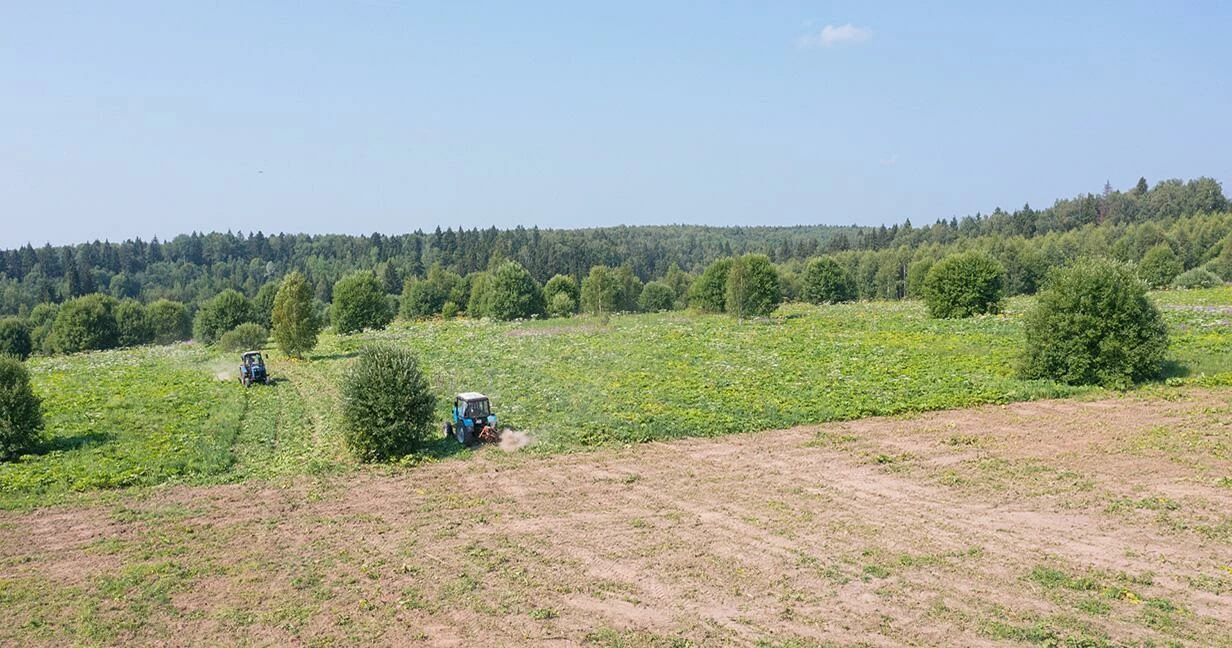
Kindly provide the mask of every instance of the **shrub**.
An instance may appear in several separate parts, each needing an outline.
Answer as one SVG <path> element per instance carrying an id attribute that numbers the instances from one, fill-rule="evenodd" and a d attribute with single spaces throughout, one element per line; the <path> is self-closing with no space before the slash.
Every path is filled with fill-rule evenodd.
<path id="1" fill-rule="evenodd" d="M 855 301 L 857 294 L 855 283 L 850 274 L 834 259 L 827 257 L 817 257 L 809 260 L 805 267 L 802 283 L 802 296 L 805 301 L 815 304 Z"/>
<path id="2" fill-rule="evenodd" d="M 1107 259 L 1081 260 L 1072 266 L 1055 271 L 1025 321 L 1026 345 L 1021 373 L 1024 378 L 1049 378 L 1072 384 L 1098 384 L 1119 388 L 1160 376 L 1168 343 L 1167 329 L 1161 314 L 1147 296 L 1146 287 L 1129 265 Z"/>
<path id="3" fill-rule="evenodd" d="M 441 312 L 442 318 L 447 320 L 455 318 L 459 311 L 458 305 L 453 301 L 446 301 L 442 306 Z"/>
<path id="4" fill-rule="evenodd" d="M 1183 271 L 1183 264 L 1169 244 L 1165 243 L 1159 243 L 1147 251 L 1140 262 L 1138 269 L 1139 276 L 1152 288 L 1166 288 Z"/>
<path id="5" fill-rule="evenodd" d="M 43 424 L 41 408 L 41 401 L 31 388 L 27 368 L 16 358 L 0 355 L 0 459 L 7 459 L 16 456 L 29 449 L 39 441 Z"/>
<path id="6" fill-rule="evenodd" d="M 434 417 L 436 400 L 414 354 L 409 350 L 388 344 L 366 346 L 345 373 L 341 389 L 343 405 L 344 438 L 352 453 L 361 461 L 382 461 L 412 453 L 419 449 L 430 433 Z"/>
<path id="7" fill-rule="evenodd" d="M 55 320 L 58 314 L 59 306 L 53 303 L 40 303 L 33 308 L 30 313 L 31 339 L 32 352 L 37 351 L 44 353 L 54 352 L 51 335 Z"/>
<path id="8" fill-rule="evenodd" d="M 659 281 L 652 281 L 645 284 L 639 298 L 639 310 L 647 312 L 658 312 L 670 310 L 674 308 L 676 297 L 675 291 L 667 283 Z"/>
<path id="9" fill-rule="evenodd" d="M 118 346 L 127 347 L 148 344 L 153 340 L 154 332 L 145 306 L 134 300 L 128 299 L 119 302 L 115 309 L 115 317 L 118 329 Z"/>
<path id="10" fill-rule="evenodd" d="M 217 345 L 219 349 L 230 352 L 243 351 L 262 348 L 267 342 L 269 335 L 269 331 L 257 323 L 247 322 L 224 334 L 219 338 Z"/>
<path id="11" fill-rule="evenodd" d="M 234 329 L 241 324 L 256 321 L 257 317 L 254 309 L 242 293 L 228 288 L 204 303 L 198 311 L 193 324 L 193 335 L 198 342 L 209 344 L 214 343 L 223 334 Z"/>
<path id="12" fill-rule="evenodd" d="M 401 316 L 406 319 L 419 319 L 431 317 L 443 308 L 443 295 L 440 294 L 435 285 L 427 281 L 409 277 L 405 282 L 402 294 L 400 309 Z"/>
<path id="13" fill-rule="evenodd" d="M 485 271 L 468 275 L 470 279 L 470 295 L 467 304 L 467 315 L 474 318 L 481 318 L 487 316 L 486 308 L 488 292 L 487 287 L 491 275 Z"/>
<path id="14" fill-rule="evenodd" d="M 996 260 L 981 252 L 974 251 L 951 255 L 934 264 L 926 274 L 923 287 L 924 299 L 930 315 L 935 318 L 963 318 L 978 314 L 999 312 L 1003 295 L 1004 269 Z"/>
<path id="15" fill-rule="evenodd" d="M 552 277 L 545 285 L 543 291 L 548 315 L 554 317 L 566 317 L 577 311 L 581 295 L 579 286 L 572 276 L 559 274 Z M 564 298 L 559 298 L 558 295 L 564 295 Z"/>
<path id="16" fill-rule="evenodd" d="M 733 262 L 733 258 L 721 258 L 711 263 L 691 286 L 689 292 L 689 301 L 690 305 L 704 312 L 723 312 L 725 308 L 725 301 L 727 276 Z"/>
<path id="17" fill-rule="evenodd" d="M 541 315 L 545 312 L 544 298 L 542 289 L 525 268 L 516 261 L 507 261 L 499 266 L 491 273 L 486 285 L 486 315 L 498 320 L 510 320 Z"/>
<path id="18" fill-rule="evenodd" d="M 10 355 L 22 360 L 28 358 L 32 350 L 32 345 L 29 322 L 18 318 L 7 318 L 0 320 L 0 355 Z"/>
<path id="19" fill-rule="evenodd" d="M 1209 288 L 1224 284 L 1223 280 L 1217 275 L 1205 269 L 1199 268 L 1194 268 L 1179 275 L 1173 280 L 1172 287 L 1182 289 L 1190 289 Z"/>
<path id="20" fill-rule="evenodd" d="M 81 351 L 109 349 L 118 346 L 119 331 L 114 312 L 118 302 L 112 297 L 95 293 L 70 300 L 61 305 L 52 328 L 50 344 L 54 350 L 61 353 L 73 353 Z"/>
<path id="21" fill-rule="evenodd" d="M 151 328 L 154 344 L 168 344 L 189 339 L 192 334 L 192 323 L 187 307 L 181 303 L 165 299 L 161 299 L 150 304 L 146 308 L 146 312 Z"/>
<path id="22" fill-rule="evenodd" d="M 748 254 L 734 259 L 727 274 L 724 299 L 724 310 L 739 318 L 770 315 L 782 301 L 781 289 L 777 272 L 766 255 Z"/>
<path id="23" fill-rule="evenodd" d="M 321 326 L 313 304 L 313 292 L 304 275 L 299 272 L 292 272 L 284 277 L 274 299 L 271 317 L 273 325 L 272 333 L 280 350 L 288 356 L 299 357 L 316 346 Z"/>
<path id="24" fill-rule="evenodd" d="M 383 329 L 392 320 L 393 314 L 382 284 L 372 272 L 360 271 L 345 276 L 334 284 L 331 312 L 332 321 L 335 331 L 341 334 L 348 334 L 367 329 Z"/>

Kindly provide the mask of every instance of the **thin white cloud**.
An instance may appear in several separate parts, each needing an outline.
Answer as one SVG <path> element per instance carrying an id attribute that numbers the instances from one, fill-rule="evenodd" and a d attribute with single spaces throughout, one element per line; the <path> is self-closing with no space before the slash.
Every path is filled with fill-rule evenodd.
<path id="1" fill-rule="evenodd" d="M 888 158 L 879 160 L 880 164 L 884 166 L 892 166 L 896 164 L 898 160 L 899 154 L 895 153 Z"/>
<path id="2" fill-rule="evenodd" d="M 820 32 L 809 34 L 797 39 L 796 44 L 799 49 L 828 48 L 865 43 L 872 38 L 873 32 L 870 28 L 858 27 L 848 23 L 840 26 L 827 25 L 822 28 Z"/>

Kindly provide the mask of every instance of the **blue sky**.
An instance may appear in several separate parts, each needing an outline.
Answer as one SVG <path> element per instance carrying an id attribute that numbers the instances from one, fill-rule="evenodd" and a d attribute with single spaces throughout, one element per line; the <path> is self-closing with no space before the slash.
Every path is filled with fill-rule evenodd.
<path id="1" fill-rule="evenodd" d="M 1232 178 L 1232 40 L 1226 37 L 1232 14 L 1229 3 L 999 3 L 734 2 L 504 3 L 341 0 L 310 2 L 45 2 L 0 5 L 0 246 L 175 235 L 193 230 L 394 233 L 441 227 L 573 227 L 684 222 L 715 225 L 926 222 L 1000 207 L 1045 206 L 1058 197 L 1165 178 L 1210 175 L 1226 185 Z"/>

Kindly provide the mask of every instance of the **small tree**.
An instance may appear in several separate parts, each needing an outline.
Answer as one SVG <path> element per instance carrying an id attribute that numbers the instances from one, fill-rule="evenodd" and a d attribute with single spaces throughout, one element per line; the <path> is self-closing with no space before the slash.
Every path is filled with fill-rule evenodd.
<path id="1" fill-rule="evenodd" d="M 557 274 L 546 283 L 543 290 L 549 316 L 556 317 L 566 317 L 577 311 L 580 298 L 580 288 L 572 276 Z"/>
<path id="2" fill-rule="evenodd" d="M 1111 387 L 1124 388 L 1135 382 L 1159 377 L 1168 343 L 1167 329 L 1161 314 L 1147 296 L 1146 287 L 1129 265 L 1107 259 L 1080 260 L 1070 267 L 1055 271 L 1025 321 L 1026 344 L 1021 374 L 1025 379 L 1048 378 L 1072 384 L 1100 384 Z"/>
<path id="3" fill-rule="evenodd" d="M 31 388 L 28 370 L 20 361 L 13 357 L 0 355 L 0 459 L 7 459 L 17 456 L 37 443 L 40 439 L 40 433 L 43 427 L 41 401 Z"/>
<path id="4" fill-rule="evenodd" d="M 280 350 L 290 357 L 301 357 L 316 346 L 321 326 L 313 304 L 313 289 L 302 273 L 296 271 L 290 273 L 283 278 L 274 300 L 272 312 L 273 336 Z"/>
<path id="5" fill-rule="evenodd" d="M 145 306 L 132 299 L 127 299 L 120 302 L 115 309 L 115 317 L 118 329 L 118 344 L 122 347 L 128 347 L 149 344 L 153 340 L 154 332 Z"/>
<path id="6" fill-rule="evenodd" d="M 212 344 L 223 334 L 246 322 L 257 322 L 257 316 L 252 306 L 242 293 L 232 289 L 228 289 L 219 293 L 203 304 L 198 311 L 193 324 L 193 336 L 199 343 Z"/>
<path id="7" fill-rule="evenodd" d="M 777 272 L 766 255 L 748 254 L 743 256 L 734 258 L 727 274 L 724 299 L 725 310 L 739 318 L 770 315 L 782 301 L 781 288 Z"/>
<path id="8" fill-rule="evenodd" d="M 847 271 L 836 261 L 829 257 L 816 257 L 809 260 L 806 264 L 802 281 L 802 296 L 805 301 L 815 304 L 855 301 L 857 295 L 855 282 Z"/>
<path id="9" fill-rule="evenodd" d="M 670 285 L 661 281 L 652 281 L 645 284 L 639 298 L 639 310 L 646 312 L 658 312 L 671 310 L 675 307 L 676 294 Z"/>
<path id="10" fill-rule="evenodd" d="M 1169 244 L 1165 243 L 1159 243 L 1148 250 L 1143 257 L 1138 268 L 1138 274 L 1152 289 L 1167 288 L 1172 282 L 1183 271 L 1183 264 Z"/>
<path id="11" fill-rule="evenodd" d="M 474 318 L 482 318 L 488 316 L 488 285 L 490 278 L 490 274 L 486 272 L 479 272 L 468 276 L 470 279 L 470 293 L 466 308 L 468 316 Z"/>
<path id="12" fill-rule="evenodd" d="M 362 461 L 383 461 L 411 453 L 420 448 L 430 433 L 435 412 L 436 398 L 421 370 L 416 356 L 409 350 L 388 344 L 366 346 L 346 372 L 341 387 L 343 406 L 344 438 L 351 451 Z"/>
<path id="13" fill-rule="evenodd" d="M 217 340 L 217 347 L 221 350 L 230 352 L 243 351 L 263 348 L 268 340 L 269 332 L 259 324 L 252 322 L 247 322 L 224 334 Z"/>
<path id="14" fill-rule="evenodd" d="M 93 293 L 64 302 L 59 309 L 51 332 L 51 345 L 59 353 L 72 353 L 88 350 L 98 350 L 114 348 L 118 345 L 119 331 L 115 316 L 116 299 L 97 293 Z"/>
<path id="15" fill-rule="evenodd" d="M 0 355 L 8 355 L 16 357 L 20 360 L 26 360 L 32 351 L 32 343 L 30 333 L 31 327 L 27 321 L 17 318 L 5 318 L 0 321 Z"/>
<path id="16" fill-rule="evenodd" d="M 341 334 L 348 334 L 367 329 L 383 329 L 392 319 L 392 313 L 382 284 L 371 272 L 359 271 L 345 276 L 335 283 L 333 290 L 333 301 L 330 313 L 335 331 Z"/>
<path id="17" fill-rule="evenodd" d="M 254 321 L 259 324 L 267 328 L 272 327 L 272 313 L 277 292 L 280 286 L 280 282 L 276 281 L 270 281 L 265 283 L 259 288 L 257 293 L 251 302 L 253 309 Z"/>
<path id="18" fill-rule="evenodd" d="M 733 262 L 733 258 L 722 258 L 715 261 L 705 268 L 702 274 L 692 285 L 689 292 L 689 301 L 690 305 L 704 312 L 711 312 L 716 313 L 725 311 L 725 301 L 727 282 L 727 276 Z"/>
<path id="19" fill-rule="evenodd" d="M 522 265 L 514 261 L 508 261 L 503 263 L 492 272 L 487 284 L 487 315 L 497 320 L 511 320 L 545 314 L 543 290 Z"/>
<path id="20" fill-rule="evenodd" d="M 182 303 L 164 299 L 160 299 L 146 306 L 146 313 L 152 330 L 154 344 L 168 344 L 189 339 L 192 334 L 192 321 L 189 315 L 187 307 Z"/>
<path id="21" fill-rule="evenodd" d="M 581 304 L 583 309 L 590 314 L 601 316 L 612 313 L 619 309 L 621 298 L 621 282 L 615 271 L 608 266 L 598 265 L 591 268 L 587 277 L 583 279 L 581 287 Z"/>
<path id="22" fill-rule="evenodd" d="M 1000 312 L 1003 295 L 1004 269 L 998 262 L 982 252 L 971 251 L 948 256 L 932 266 L 925 277 L 923 289 L 924 297 L 930 316 L 937 318 L 963 318 L 978 314 Z"/>

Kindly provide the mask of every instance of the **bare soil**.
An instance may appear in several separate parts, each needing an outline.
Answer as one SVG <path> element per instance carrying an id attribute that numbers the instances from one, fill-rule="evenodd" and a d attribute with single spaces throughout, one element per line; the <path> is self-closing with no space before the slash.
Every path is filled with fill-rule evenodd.
<path id="1" fill-rule="evenodd" d="M 557 455 L 485 449 L 469 460 L 296 480 L 285 488 L 263 483 L 145 491 L 113 501 L 0 515 L 0 643 L 197 645 L 612 645 L 838 645 L 1165 644 L 1232 646 L 1232 391 L 1173 391 L 1090 402 L 1046 401 Z"/>

